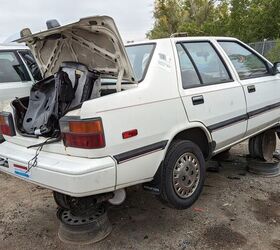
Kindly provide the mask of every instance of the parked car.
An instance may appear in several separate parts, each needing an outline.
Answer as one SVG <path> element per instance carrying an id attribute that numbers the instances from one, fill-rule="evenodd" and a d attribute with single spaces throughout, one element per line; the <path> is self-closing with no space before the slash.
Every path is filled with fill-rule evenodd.
<path id="1" fill-rule="evenodd" d="M 16 97 L 23 97 L 29 95 L 32 84 L 36 81 L 41 80 L 41 76 L 35 61 L 28 47 L 27 46 L 11 43 L 9 44 L 0 44 L 0 111 L 2 111 L 5 105 L 8 105 L 10 101 Z M 0 132 L 0 134 L 0 141 L 4 140 Z"/>
<path id="2" fill-rule="evenodd" d="M 86 18 L 69 25 L 57 27 L 35 34 L 28 32 L 18 42 L 25 42 L 31 49 L 45 78 L 34 85 L 29 97 L 14 100 L 0 115 L 0 125 L 6 140 L 0 147 L 0 171 L 54 191 L 56 200 L 60 206 L 69 209 L 79 202 L 88 202 L 92 198 L 92 203 L 117 198 L 119 202 L 124 199 L 124 195 L 114 197 L 128 187 L 141 183 L 146 183 L 147 188 L 156 193 L 171 206 L 180 209 L 188 208 L 196 201 L 202 191 L 205 178 L 205 160 L 245 140 L 265 131 L 279 126 L 280 118 L 280 77 L 277 67 L 244 43 L 234 38 L 222 37 L 179 37 L 145 41 L 124 46 L 113 20 L 107 16 Z"/>

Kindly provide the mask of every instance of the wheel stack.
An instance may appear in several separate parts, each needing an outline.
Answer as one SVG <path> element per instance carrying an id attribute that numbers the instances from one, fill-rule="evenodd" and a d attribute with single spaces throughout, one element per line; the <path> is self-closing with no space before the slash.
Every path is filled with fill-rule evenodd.
<path id="1" fill-rule="evenodd" d="M 112 195 L 107 196 L 91 196 L 78 198 L 55 192 L 53 193 L 55 201 L 58 205 L 57 216 L 60 222 L 58 234 L 60 240 L 66 243 L 79 244 L 88 244 L 95 243 L 102 240 L 108 236 L 112 230 L 112 227 L 107 215 L 107 205 L 106 200 Z"/>
<path id="2" fill-rule="evenodd" d="M 255 174 L 266 176 L 276 176 L 280 174 L 279 162 L 273 158 L 276 147 L 276 134 L 275 130 L 269 130 L 265 132 L 254 137 L 249 140 L 249 151 L 251 159 L 248 165 L 248 171 Z"/>
<path id="3" fill-rule="evenodd" d="M 95 243 L 102 240 L 107 237 L 111 233 L 112 227 L 109 221 L 105 207 L 102 205 L 97 208 L 91 211 L 91 213 L 86 215 L 81 216 L 73 215 L 70 210 L 66 210 L 62 208 L 58 208 L 57 216 L 60 221 L 60 225 L 59 229 L 58 234 L 60 240 L 66 243 L 79 244 L 88 244 Z"/>

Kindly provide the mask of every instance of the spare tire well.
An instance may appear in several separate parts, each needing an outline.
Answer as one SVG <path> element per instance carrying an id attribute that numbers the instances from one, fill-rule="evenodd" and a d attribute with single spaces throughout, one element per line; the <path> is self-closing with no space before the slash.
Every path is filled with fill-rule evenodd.
<path id="1" fill-rule="evenodd" d="M 174 137 L 172 141 L 179 140 L 187 140 L 191 141 L 197 145 L 201 150 L 206 160 L 207 159 L 209 158 L 212 151 L 211 147 L 210 146 L 210 142 L 209 142 L 205 133 L 201 128 L 192 128 L 180 132 Z"/>

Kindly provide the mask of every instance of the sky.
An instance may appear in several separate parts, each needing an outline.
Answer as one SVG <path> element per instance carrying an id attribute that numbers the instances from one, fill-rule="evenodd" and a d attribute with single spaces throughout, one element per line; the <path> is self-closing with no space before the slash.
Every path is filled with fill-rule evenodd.
<path id="1" fill-rule="evenodd" d="M 124 42 L 133 40 L 137 41 L 145 39 L 145 34 L 152 28 L 153 22 L 153 6 L 154 0 L 0 0 L 0 42 L 5 41 L 9 36 L 15 38 L 15 34 L 19 34 L 19 31 L 24 28 L 30 28 L 33 33 L 46 29 L 45 20 L 57 19 L 61 25 L 70 23 L 78 20 L 82 17 L 86 17 L 96 15 L 108 15 L 113 17 L 124 41 Z"/>

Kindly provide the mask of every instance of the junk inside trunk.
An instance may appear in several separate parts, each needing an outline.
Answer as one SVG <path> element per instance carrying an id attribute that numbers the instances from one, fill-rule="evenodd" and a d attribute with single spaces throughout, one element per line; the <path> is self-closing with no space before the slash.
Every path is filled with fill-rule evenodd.
<path id="1" fill-rule="evenodd" d="M 83 102 L 100 96 L 100 91 L 101 85 L 99 72 L 95 71 L 89 71 L 85 65 L 74 62 L 63 62 L 57 73 L 36 83 L 31 89 L 29 100 L 25 98 L 21 99 L 17 99 L 12 103 L 16 111 L 15 117 L 18 130 L 24 135 L 34 136 L 57 137 L 59 136 L 59 119 L 65 115 L 68 111 L 79 108 Z"/>

